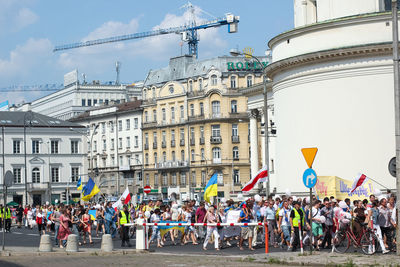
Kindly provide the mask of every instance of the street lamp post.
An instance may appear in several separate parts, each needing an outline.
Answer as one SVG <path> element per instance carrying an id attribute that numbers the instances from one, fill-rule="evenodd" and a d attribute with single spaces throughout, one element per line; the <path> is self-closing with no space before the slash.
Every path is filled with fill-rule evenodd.
<path id="1" fill-rule="evenodd" d="M 202 159 L 200 160 L 205 160 L 206 164 L 206 180 L 209 174 L 208 173 L 208 162 L 207 164 L 208 160 L 207 157 L 206 157 L 203 155 L 197 154 L 197 153 L 193 155 L 198 156 Z M 194 191 L 193 194 L 194 196 Z"/>
<path id="2" fill-rule="evenodd" d="M 25 205 L 28 205 L 28 200 L 27 177 L 27 160 L 26 143 L 26 122 L 28 118 L 29 120 L 29 125 L 30 125 L 33 118 L 33 115 L 31 111 L 29 111 L 24 114 L 24 169 L 25 187 Z"/>
<path id="3" fill-rule="evenodd" d="M 50 160 L 51 158 L 50 147 L 50 143 L 49 141 L 45 142 L 47 143 L 41 142 L 42 144 L 46 144 L 48 152 L 48 173 L 49 177 L 48 190 L 48 198 L 51 206 L 52 202 L 52 198 L 51 200 L 52 193 L 51 191 L 52 191 L 51 168 L 51 164 Z"/>
<path id="4" fill-rule="evenodd" d="M 236 56 L 243 55 L 247 57 L 250 57 L 257 61 L 261 67 L 263 71 L 263 79 L 264 107 L 264 128 L 265 136 L 264 140 L 265 148 L 264 154 L 267 171 L 266 195 L 268 199 L 268 197 L 270 193 L 270 186 L 269 165 L 269 150 L 268 129 L 268 114 L 267 97 L 268 99 L 267 92 L 267 84 L 266 86 L 267 80 L 265 68 L 265 67 L 260 60 L 256 57 L 252 55 L 247 53 L 243 53 L 235 49 L 233 49 L 229 52 L 232 56 Z"/>

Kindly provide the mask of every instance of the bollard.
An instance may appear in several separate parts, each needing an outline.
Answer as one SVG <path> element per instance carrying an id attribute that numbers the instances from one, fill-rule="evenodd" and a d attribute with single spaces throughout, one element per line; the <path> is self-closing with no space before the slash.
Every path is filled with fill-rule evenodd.
<path id="1" fill-rule="evenodd" d="M 265 239 L 265 253 L 268 254 L 269 252 L 269 239 L 268 226 L 267 222 L 264 223 Z"/>
<path id="2" fill-rule="evenodd" d="M 143 219 L 139 218 L 138 220 L 137 218 L 136 233 L 136 250 L 147 250 L 148 248 L 148 243 L 147 230 L 147 226 L 140 225 L 145 222 L 144 221 Z"/>
<path id="3" fill-rule="evenodd" d="M 78 236 L 74 234 L 70 234 L 68 237 L 67 242 L 66 251 L 69 252 L 78 252 Z"/>
<path id="4" fill-rule="evenodd" d="M 50 235 L 46 234 L 45 234 L 41 236 L 39 250 L 41 252 L 50 252 L 52 251 L 52 247 Z"/>
<path id="5" fill-rule="evenodd" d="M 113 250 L 113 244 L 111 234 L 104 234 L 102 237 L 101 250 L 104 252 L 112 252 Z"/>

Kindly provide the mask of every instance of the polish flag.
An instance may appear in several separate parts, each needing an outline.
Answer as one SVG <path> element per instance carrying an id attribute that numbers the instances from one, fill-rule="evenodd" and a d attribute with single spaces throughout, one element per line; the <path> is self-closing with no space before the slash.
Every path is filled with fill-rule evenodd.
<path id="1" fill-rule="evenodd" d="M 352 190 L 350 192 L 352 193 L 359 187 L 363 185 L 364 185 L 364 184 L 368 179 L 368 177 L 366 175 L 362 174 L 359 173 L 355 179 L 353 185 Z"/>
<path id="2" fill-rule="evenodd" d="M 118 209 L 118 207 L 123 206 L 121 205 L 127 204 L 129 203 L 131 199 L 131 194 L 130 196 L 128 186 L 125 191 L 124 191 L 122 195 L 119 199 L 119 200 L 115 202 L 112 206 L 114 209 Z"/>
<path id="3" fill-rule="evenodd" d="M 263 168 L 259 170 L 257 174 L 246 184 L 242 190 L 243 191 L 249 191 L 253 189 L 255 185 L 256 185 L 260 182 L 266 182 L 268 178 L 268 173 L 267 166 L 264 166 Z"/>

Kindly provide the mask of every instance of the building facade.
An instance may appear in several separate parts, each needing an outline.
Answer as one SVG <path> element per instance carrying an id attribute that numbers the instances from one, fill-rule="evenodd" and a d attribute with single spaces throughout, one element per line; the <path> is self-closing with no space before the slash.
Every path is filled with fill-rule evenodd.
<path id="1" fill-rule="evenodd" d="M 293 192 L 303 192 L 307 190 L 303 184 L 301 177 L 307 166 L 300 151 L 304 147 L 318 147 L 319 150 L 313 166 L 319 176 L 336 176 L 352 181 L 359 172 L 363 173 L 389 188 L 395 188 L 395 179 L 389 174 L 388 165 L 391 158 L 395 156 L 395 133 L 392 45 L 392 29 L 390 1 L 370 0 L 330 0 L 303 1 L 297 0 L 295 4 L 295 28 L 279 35 L 270 40 L 269 45 L 272 50 L 273 62 L 267 68 L 267 74 L 272 81 L 275 121 L 277 130 L 276 145 L 276 178 L 278 191 L 283 192 L 288 188 Z"/>
<path id="2" fill-rule="evenodd" d="M 131 192 L 135 194 L 141 189 L 142 173 L 142 164 L 143 160 L 142 155 L 142 112 L 140 99 L 112 106 L 94 108 L 70 120 L 71 121 L 80 124 L 88 129 L 87 138 L 88 144 L 87 159 L 88 173 L 93 173 L 94 180 L 104 194 L 118 196 L 128 186 Z"/>
<path id="3" fill-rule="evenodd" d="M 198 61 L 188 55 L 171 59 L 168 67 L 150 72 L 145 82 L 143 90 L 143 123 L 144 185 L 149 185 L 152 189 L 151 195 L 164 198 L 195 199 L 202 199 L 206 182 L 216 172 L 218 176 L 218 197 L 231 197 L 240 192 L 242 187 L 250 178 L 249 122 L 250 118 L 247 107 L 247 98 L 241 92 L 241 88 L 250 87 L 262 80 L 261 69 L 251 62 L 239 58 L 227 57 L 220 57 L 202 61 Z M 255 138 L 260 139 L 257 134 Z"/>
<path id="4" fill-rule="evenodd" d="M 13 201 L 22 204 L 40 205 L 51 201 L 52 203 L 63 202 L 69 199 L 79 200 L 80 196 L 80 192 L 76 190 L 76 184 L 80 175 L 84 173 L 85 142 L 83 142 L 81 134 L 69 130 L 72 129 L 79 132 L 85 128 L 77 124 L 59 120 L 36 113 L 30 112 L 14 112 L 4 111 L 0 113 L 0 126 L 4 137 L 0 143 L 2 152 L 4 148 L 4 155 L 1 165 L 1 176 L 0 183 L 3 184 L 4 179 L 3 175 L 5 171 L 11 171 L 14 175 L 13 185 L 8 189 L 7 202 Z"/>

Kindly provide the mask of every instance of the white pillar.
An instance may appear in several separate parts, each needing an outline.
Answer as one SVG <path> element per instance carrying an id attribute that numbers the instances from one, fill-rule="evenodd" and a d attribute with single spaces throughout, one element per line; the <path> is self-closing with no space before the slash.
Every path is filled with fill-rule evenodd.
<path id="1" fill-rule="evenodd" d="M 251 169 L 251 176 L 254 176 L 257 172 L 259 167 L 258 158 L 258 135 L 257 122 L 258 110 L 253 110 L 251 111 L 250 120 L 250 147 L 251 153 L 250 157 Z"/>

